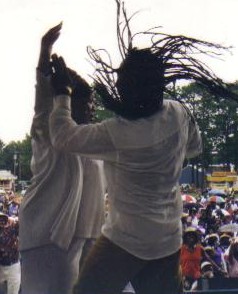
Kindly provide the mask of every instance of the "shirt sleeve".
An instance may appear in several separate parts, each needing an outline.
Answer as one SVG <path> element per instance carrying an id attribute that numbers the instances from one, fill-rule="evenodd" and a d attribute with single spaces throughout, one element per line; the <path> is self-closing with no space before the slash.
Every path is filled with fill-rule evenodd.
<path id="1" fill-rule="evenodd" d="M 36 80 L 37 82 L 35 88 L 35 98 L 34 115 L 31 127 L 31 135 L 33 139 L 38 140 L 45 141 L 49 142 L 49 114 L 51 113 L 53 104 L 53 90 L 51 86 L 50 80 L 50 76 L 46 76 L 38 70 L 36 72 Z"/>
<path id="2" fill-rule="evenodd" d="M 82 124 L 78 125 L 72 118 L 71 116 L 70 97 L 63 95 L 59 95 L 54 99 L 54 103 L 53 110 L 50 117 L 50 133 L 51 141 L 54 147 L 60 150 L 68 152 L 77 153 L 87 157 L 105 160 L 115 159 L 116 151 L 106 125 L 107 125 L 106 121 L 100 123 L 94 124 Z"/>
<path id="3" fill-rule="evenodd" d="M 186 157 L 187 159 L 195 157 L 199 155 L 202 151 L 202 140 L 198 125 L 194 119 L 190 117 L 189 119 L 188 138 L 186 154 Z"/>

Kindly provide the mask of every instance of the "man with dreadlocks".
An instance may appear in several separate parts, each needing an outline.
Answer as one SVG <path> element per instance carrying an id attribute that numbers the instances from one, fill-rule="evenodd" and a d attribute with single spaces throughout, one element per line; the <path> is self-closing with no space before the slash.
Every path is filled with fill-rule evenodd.
<path id="1" fill-rule="evenodd" d="M 149 31 L 142 34 L 151 36 L 152 45 L 141 50 L 131 45 L 134 38 L 131 34 L 124 7 L 120 1 L 116 1 L 118 5 L 118 41 L 123 60 L 119 68 L 115 69 L 100 58 L 100 52 L 89 48 L 89 54 L 97 63 L 95 82 L 97 91 L 103 99 L 105 107 L 113 111 L 117 116 L 97 124 L 77 125 L 71 118 L 69 81 L 66 67 L 62 57 L 54 56 L 54 70 L 53 86 L 58 94 L 54 100 L 54 105 L 50 120 L 50 129 L 52 144 L 60 150 L 103 160 L 108 186 L 109 209 L 106 221 L 102 228 L 102 233 L 88 257 L 73 293 L 82 294 L 119 294 L 127 283 L 131 282 L 137 294 L 173 294 L 182 293 L 182 285 L 179 264 L 180 249 L 182 241 L 182 231 L 180 219 L 182 214 L 182 202 L 178 183 L 184 159 L 198 155 L 202 149 L 201 139 L 198 128 L 192 116 L 186 107 L 178 101 L 163 99 L 168 84 L 179 79 L 194 80 L 203 84 L 214 93 L 224 95 L 229 92 L 222 82 L 213 75 L 205 65 L 195 59 L 194 53 L 205 53 L 199 46 L 221 48 L 217 45 L 186 37 L 163 35 Z M 121 30 L 120 11 L 126 22 L 125 27 Z M 128 46 L 124 45 L 125 30 L 128 34 Z"/>

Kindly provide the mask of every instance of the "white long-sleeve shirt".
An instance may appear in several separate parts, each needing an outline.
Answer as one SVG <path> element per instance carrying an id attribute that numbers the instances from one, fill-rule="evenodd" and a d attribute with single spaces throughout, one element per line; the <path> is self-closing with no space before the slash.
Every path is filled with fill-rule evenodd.
<path id="1" fill-rule="evenodd" d="M 198 155 L 202 149 L 201 138 L 196 124 L 192 123 L 190 117 L 181 104 L 175 101 L 165 100 L 162 110 L 150 117 L 131 121 L 119 117 L 110 119 L 97 124 L 85 125 L 76 125 L 71 118 L 70 99 L 67 95 L 56 96 L 50 120 L 50 131 L 52 143 L 58 149 L 92 158 L 104 160 L 105 173 L 108 185 L 109 209 L 106 221 L 102 229 L 102 233 L 113 242 L 139 258 L 146 259 L 152 259 L 161 258 L 174 253 L 180 248 L 182 231 L 180 219 L 182 212 L 182 202 L 178 183 L 184 159 Z"/>
<path id="2" fill-rule="evenodd" d="M 90 159 L 83 159 L 83 165 L 79 155 L 67 153 L 62 150 L 55 149 L 51 143 L 49 135 L 49 115 L 52 110 L 53 102 L 53 93 L 50 84 L 50 77 L 46 77 L 37 70 L 37 79 L 35 99 L 35 112 L 31 128 L 32 142 L 32 156 L 31 167 L 33 175 L 30 187 L 28 188 L 20 207 L 19 217 L 20 221 L 20 250 L 25 250 L 42 246 L 48 244 L 54 244 L 63 249 L 67 250 L 71 242 L 74 237 L 97 237 L 100 233 L 101 227 L 104 221 L 104 202 L 105 184 L 103 178 L 103 169 L 102 162 L 94 161 Z"/>

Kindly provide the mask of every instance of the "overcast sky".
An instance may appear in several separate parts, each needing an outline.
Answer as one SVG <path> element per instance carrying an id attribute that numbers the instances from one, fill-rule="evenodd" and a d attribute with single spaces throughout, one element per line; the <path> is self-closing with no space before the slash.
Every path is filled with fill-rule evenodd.
<path id="1" fill-rule="evenodd" d="M 116 38 L 116 7 L 115 0 L 0 0 L 0 34 L 1 38 L 0 55 L 1 86 L 0 105 L 0 139 L 7 143 L 13 140 L 22 140 L 29 131 L 33 114 L 34 99 L 35 67 L 37 63 L 41 36 L 52 26 L 63 20 L 62 34 L 56 44 L 54 51 L 64 56 L 68 65 L 82 74 L 88 80 L 88 75 L 93 73 L 93 69 L 87 60 L 86 46 L 91 45 L 95 48 L 107 48 L 115 61 L 118 56 Z M 209 64 L 217 75 L 229 82 L 238 81 L 238 19 L 237 15 L 238 7 L 238 0 L 125 0 L 128 16 L 136 11 L 141 10 L 131 24 L 133 32 L 145 30 L 154 26 L 162 26 L 161 32 L 172 34 L 181 34 L 223 44 L 229 46 L 234 46 L 232 55 L 226 54 L 223 61 L 214 60 Z"/>

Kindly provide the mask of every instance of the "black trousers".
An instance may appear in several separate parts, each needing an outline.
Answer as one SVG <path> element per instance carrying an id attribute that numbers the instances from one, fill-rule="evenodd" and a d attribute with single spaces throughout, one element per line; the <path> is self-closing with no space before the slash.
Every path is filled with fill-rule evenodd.
<path id="1" fill-rule="evenodd" d="M 144 260 L 136 257 L 119 247 L 103 236 L 101 236 L 97 241 L 86 259 L 79 276 L 79 279 L 74 289 L 74 294 L 120 294 L 128 282 L 131 282 L 135 290 L 136 294 L 178 294 L 183 293 L 182 281 L 180 267 L 179 263 L 180 251 L 170 256 L 155 260 Z"/>

